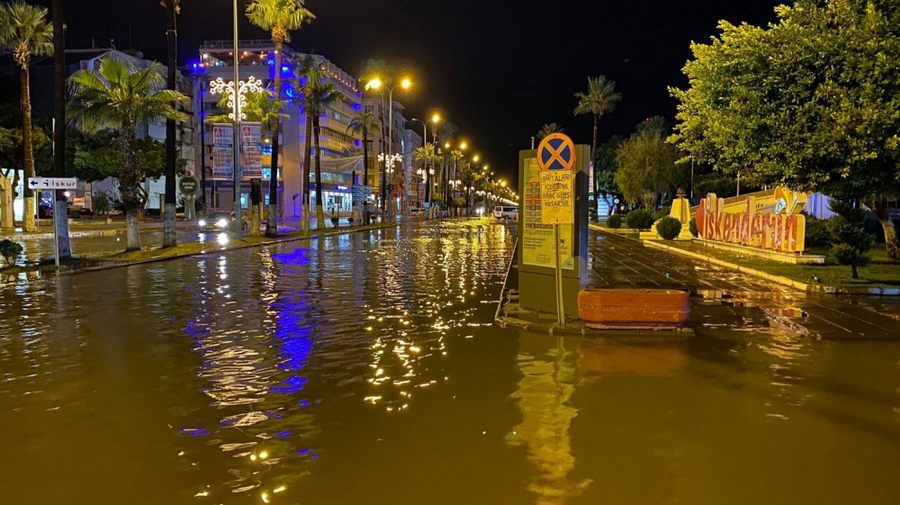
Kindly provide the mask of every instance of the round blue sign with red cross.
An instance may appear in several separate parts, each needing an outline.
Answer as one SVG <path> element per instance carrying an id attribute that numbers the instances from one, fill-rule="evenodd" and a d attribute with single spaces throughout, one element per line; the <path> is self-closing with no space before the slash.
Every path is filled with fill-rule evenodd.
<path id="1" fill-rule="evenodd" d="M 540 143 L 537 150 L 537 157 L 538 165 L 541 170 L 569 170 L 573 168 L 575 163 L 575 147 L 573 141 L 567 136 L 561 133 L 554 133 L 544 137 Z"/>

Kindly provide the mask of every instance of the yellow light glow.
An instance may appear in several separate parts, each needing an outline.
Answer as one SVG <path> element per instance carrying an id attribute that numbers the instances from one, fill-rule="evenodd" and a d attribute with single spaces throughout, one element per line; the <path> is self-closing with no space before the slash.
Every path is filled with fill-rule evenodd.
<path id="1" fill-rule="evenodd" d="M 446 149 L 450 149 L 451 145 L 450 142 L 445 142 L 444 147 Z"/>
<path id="2" fill-rule="evenodd" d="M 468 146 L 467 142 L 463 141 L 464 142 L 461 142 L 459 146 L 461 150 L 466 150 Z"/>
<path id="3" fill-rule="evenodd" d="M 280 493 L 286 490 L 286 486 L 280 486 L 274 489 L 273 488 L 273 493 Z"/>
<path id="4" fill-rule="evenodd" d="M 261 451 L 259 454 L 260 459 L 266 459 L 268 458 L 268 454 L 267 451 Z"/>
<path id="5" fill-rule="evenodd" d="M 473 156 L 472 161 L 476 163 L 480 160 L 480 156 L 476 154 L 476 155 Z"/>
<path id="6" fill-rule="evenodd" d="M 505 180 L 501 180 L 500 183 L 501 187 L 506 187 L 507 183 Z"/>
<path id="7" fill-rule="evenodd" d="M 440 114 L 438 113 L 433 113 L 431 119 L 432 123 L 436 124 L 440 122 L 442 119 Z"/>
<path id="8" fill-rule="evenodd" d="M 376 90 L 380 89 L 382 85 L 382 81 L 377 77 L 375 77 L 367 82 L 365 86 L 366 91 L 367 90 L 372 89 L 372 90 Z"/>
<path id="9" fill-rule="evenodd" d="M 403 89 L 409 89 L 412 85 L 412 81 L 407 77 L 408 78 L 403 78 L 400 84 Z"/>
<path id="10" fill-rule="evenodd" d="M 269 503 L 269 497 L 268 493 L 264 492 L 261 493 L 261 498 L 264 503 Z"/>

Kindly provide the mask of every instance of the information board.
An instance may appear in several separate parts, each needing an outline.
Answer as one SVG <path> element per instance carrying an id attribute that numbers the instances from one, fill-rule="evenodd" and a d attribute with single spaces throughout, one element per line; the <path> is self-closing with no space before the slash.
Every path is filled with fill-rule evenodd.
<path id="1" fill-rule="evenodd" d="M 522 252 L 523 264 L 551 268 L 555 268 L 554 234 L 553 225 L 544 223 L 542 207 L 541 190 L 541 175 L 536 158 L 525 159 L 524 206 L 521 213 L 523 221 Z M 574 269 L 574 259 L 572 255 L 573 245 L 572 240 L 573 226 L 569 224 L 562 224 L 559 233 L 560 245 L 560 257 L 562 268 L 570 270 Z M 570 171 L 564 171 L 571 175 Z"/>
<path id="2" fill-rule="evenodd" d="M 262 178 L 262 156 L 261 127 L 260 123 L 254 122 L 241 122 L 241 174 L 244 179 Z"/>
<path id="3" fill-rule="evenodd" d="M 231 124 L 214 124 L 212 130 L 213 136 L 211 178 L 216 179 L 233 180 L 233 129 Z"/>

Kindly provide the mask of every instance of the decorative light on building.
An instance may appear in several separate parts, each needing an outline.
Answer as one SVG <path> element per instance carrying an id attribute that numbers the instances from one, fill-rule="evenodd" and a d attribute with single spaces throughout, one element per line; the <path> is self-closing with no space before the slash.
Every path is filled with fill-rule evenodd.
<path id="1" fill-rule="evenodd" d="M 226 83 L 221 77 L 219 77 L 209 84 L 209 92 L 214 95 L 221 94 L 227 96 L 227 106 L 230 112 L 228 114 L 229 119 L 234 120 L 234 82 L 230 81 Z M 247 92 L 262 92 L 264 89 L 262 81 L 251 75 L 248 80 L 238 82 L 238 93 L 240 97 L 239 105 L 241 106 L 238 111 L 241 120 L 246 120 L 246 115 L 242 110 L 245 98 Z"/>
<path id="2" fill-rule="evenodd" d="M 377 158 L 379 162 L 385 163 L 385 169 L 387 174 L 392 174 L 394 170 L 393 168 L 395 164 L 403 162 L 403 156 L 399 154 L 390 154 L 380 153 Z"/>

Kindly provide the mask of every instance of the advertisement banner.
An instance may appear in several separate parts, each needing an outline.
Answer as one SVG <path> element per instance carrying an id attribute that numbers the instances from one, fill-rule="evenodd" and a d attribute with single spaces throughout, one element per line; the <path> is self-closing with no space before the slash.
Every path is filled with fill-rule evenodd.
<path id="1" fill-rule="evenodd" d="M 244 180 L 262 177 L 262 156 L 261 127 L 260 123 L 254 122 L 241 122 L 241 166 L 242 176 Z"/>
<path id="2" fill-rule="evenodd" d="M 233 180 L 233 129 L 231 124 L 214 124 L 212 131 L 213 136 L 211 178 L 214 179 Z"/>

